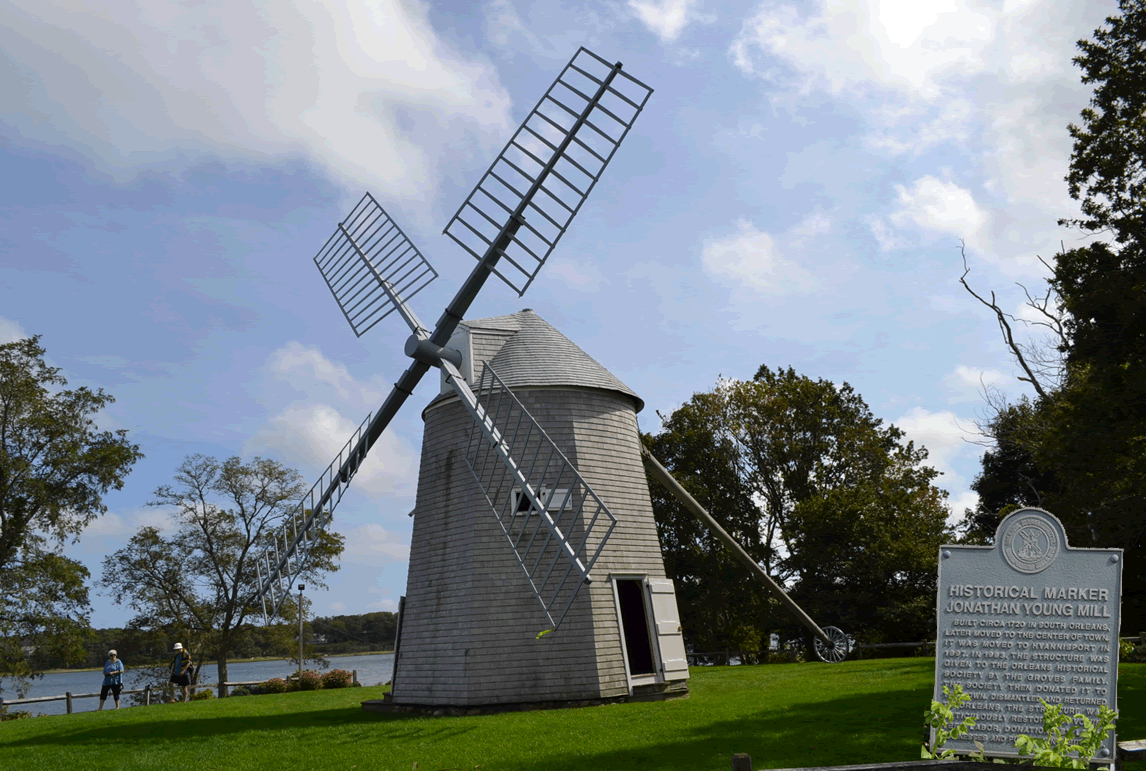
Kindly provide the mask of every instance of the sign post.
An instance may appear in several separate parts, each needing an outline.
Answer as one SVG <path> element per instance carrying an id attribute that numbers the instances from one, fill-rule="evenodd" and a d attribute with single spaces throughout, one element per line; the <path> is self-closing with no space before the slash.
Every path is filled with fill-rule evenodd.
<path id="1" fill-rule="evenodd" d="M 956 725 L 969 715 L 976 717 L 976 727 L 958 740 L 948 740 L 942 749 L 976 753 L 980 742 L 985 756 L 1018 757 L 1014 738 L 1020 734 L 1043 737 L 1041 700 L 1062 705 L 1064 714 L 1082 713 L 1094 721 L 1102 704 L 1116 710 L 1122 561 L 1122 549 L 1070 548 L 1061 521 L 1043 509 L 1025 508 L 1011 513 L 999 523 L 994 546 L 943 546 L 940 550 L 937 608 L 937 633 L 934 699 L 945 702 L 942 687 L 960 685 L 972 699 L 954 714 Z M 1115 737 L 1112 731 L 1095 758 L 1114 759 Z"/>

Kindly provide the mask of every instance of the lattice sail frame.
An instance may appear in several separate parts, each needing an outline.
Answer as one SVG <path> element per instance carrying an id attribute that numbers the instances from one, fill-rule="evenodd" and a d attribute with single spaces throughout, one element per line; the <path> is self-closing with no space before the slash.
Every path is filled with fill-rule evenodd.
<path id="1" fill-rule="evenodd" d="M 493 272 L 519 294 L 523 295 L 581 207 L 648 100 L 652 89 L 582 46 L 516 132 L 443 231 L 477 260 L 508 234 L 510 240 Z M 520 211 L 520 228 L 513 226 L 514 216 Z"/>
<path id="2" fill-rule="evenodd" d="M 487 362 L 475 393 L 480 410 L 467 442 L 465 460 L 491 508 L 532 589 L 554 630 L 563 622 L 582 584 L 591 582 L 590 572 L 618 521 L 615 516 Z M 510 458 L 526 484 L 520 486 L 506 457 Z M 528 506 L 519 505 L 522 494 L 528 498 Z M 499 443 L 503 453 L 495 451 Z"/>
<path id="3" fill-rule="evenodd" d="M 365 419 L 332 462 L 304 497 L 276 528 L 272 536 L 272 543 L 256 560 L 257 578 L 265 623 L 278 612 L 284 599 L 291 594 L 295 580 L 307 567 L 312 550 L 318 542 L 321 529 L 330 524 L 333 512 L 365 457 L 365 449 L 361 440 L 373 416 L 372 412 Z M 339 471 L 345 466 L 349 469 L 344 473 Z M 348 464 L 353 457 L 357 462 Z"/>
<path id="4" fill-rule="evenodd" d="M 439 275 L 368 191 L 315 257 L 315 262 L 353 331 L 359 337 L 396 309 L 391 293 L 408 301 Z M 388 283 L 391 291 L 387 291 L 382 282 Z"/>

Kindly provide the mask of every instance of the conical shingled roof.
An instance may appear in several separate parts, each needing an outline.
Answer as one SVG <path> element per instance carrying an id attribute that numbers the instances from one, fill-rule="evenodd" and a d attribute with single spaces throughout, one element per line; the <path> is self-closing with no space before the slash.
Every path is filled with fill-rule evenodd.
<path id="1" fill-rule="evenodd" d="M 595 388 L 623 393 L 634 400 L 637 413 L 645 404 L 634 392 L 574 343 L 529 308 L 513 314 L 463 321 L 463 325 L 471 329 L 473 336 L 482 338 L 481 344 L 475 340 L 473 346 L 475 358 L 492 357 L 488 360 L 493 369 L 509 388 L 547 386 L 569 386 Z M 491 337 L 496 347 L 500 343 L 495 353 L 488 347 Z M 475 362 L 475 378 L 480 377 L 480 366 Z M 443 395 L 433 399 L 432 404 L 448 396 Z"/>

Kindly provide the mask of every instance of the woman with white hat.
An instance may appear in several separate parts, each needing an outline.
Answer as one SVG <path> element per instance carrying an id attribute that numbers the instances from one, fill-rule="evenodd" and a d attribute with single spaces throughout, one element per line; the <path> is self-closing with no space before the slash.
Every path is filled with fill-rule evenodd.
<path id="1" fill-rule="evenodd" d="M 189 698 L 190 674 L 190 669 L 192 665 L 191 657 L 188 651 L 184 649 L 181 643 L 176 642 L 172 650 L 176 654 L 173 661 L 170 679 L 171 684 L 172 683 L 183 688 L 183 701 L 187 702 Z"/>
<path id="2" fill-rule="evenodd" d="M 109 658 L 104 667 L 104 679 L 101 689 L 98 710 L 102 710 L 109 691 L 113 695 L 116 710 L 120 705 L 120 695 L 122 687 L 122 674 L 124 670 L 124 666 L 117 656 L 117 651 L 113 649 L 108 651 Z"/>

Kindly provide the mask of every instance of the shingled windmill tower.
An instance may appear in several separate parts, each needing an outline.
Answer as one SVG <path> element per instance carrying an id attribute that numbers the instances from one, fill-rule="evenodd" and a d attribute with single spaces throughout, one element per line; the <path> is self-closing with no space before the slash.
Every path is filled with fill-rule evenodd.
<path id="1" fill-rule="evenodd" d="M 463 322 L 449 346 L 464 353 L 460 370 L 477 388 L 492 368 L 615 515 L 616 524 L 593 565 L 595 580 L 576 595 L 557 634 L 537 636 L 546 621 L 505 537 L 522 542 L 536 537 L 534 549 L 525 555 L 525 565 L 540 564 L 530 580 L 539 587 L 554 560 L 539 547 L 543 535 L 526 499 L 500 476 L 501 464 L 475 455 L 469 441 L 471 418 L 447 383 L 424 411 L 425 428 L 401 636 L 392 691 L 393 704 L 483 705 L 520 702 L 558 702 L 631 696 L 669 697 L 687 694 L 688 671 L 672 582 L 666 578 L 641 455 L 637 416 L 643 401 L 612 374 L 529 308 L 515 314 Z M 559 479 L 541 492 L 552 499 L 551 512 L 570 513 L 578 492 Z M 504 529 L 489 515 L 491 503 L 507 504 L 519 521 Z M 503 409 L 496 419 L 499 425 L 513 424 L 518 417 Z M 489 499 L 474 482 L 475 473 L 485 481 Z"/>

